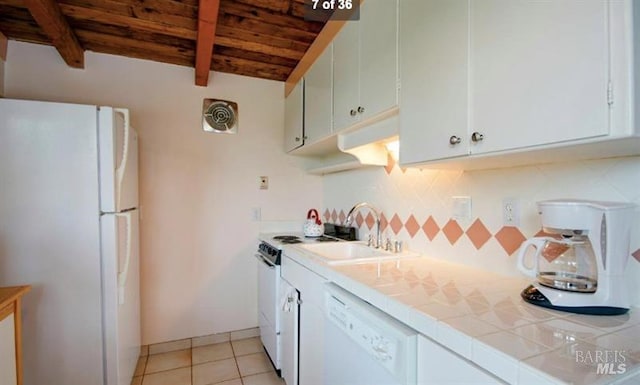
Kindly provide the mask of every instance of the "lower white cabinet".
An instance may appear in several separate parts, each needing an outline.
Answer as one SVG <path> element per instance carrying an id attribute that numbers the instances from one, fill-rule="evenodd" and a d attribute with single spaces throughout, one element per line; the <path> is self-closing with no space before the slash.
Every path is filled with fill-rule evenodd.
<path id="1" fill-rule="evenodd" d="M 299 309 L 300 299 L 299 292 L 285 280 L 281 278 L 281 296 L 280 303 L 281 307 L 280 326 L 281 348 L 281 376 L 287 385 L 298 385 L 298 363 L 299 329 Z"/>
<path id="2" fill-rule="evenodd" d="M 505 384 L 503 382 L 481 368 L 425 336 L 418 335 L 417 381 L 419 385 L 481 385 Z"/>
<path id="3" fill-rule="evenodd" d="M 15 331 L 13 314 L 11 314 L 0 322 L 0 384 L 5 385 L 13 385 L 17 384 L 16 362 L 15 341 Z"/>
<path id="4" fill-rule="evenodd" d="M 323 277 L 315 273 L 284 255 L 282 259 L 281 277 L 299 292 L 299 299 L 298 356 L 298 383 L 302 385 L 324 385 L 324 291 L 324 284 L 327 280 Z M 290 359 L 283 356 L 282 366 L 291 365 L 286 360 Z M 291 333 L 286 329 L 280 333 Z M 286 321 L 282 326 L 286 328 Z"/>

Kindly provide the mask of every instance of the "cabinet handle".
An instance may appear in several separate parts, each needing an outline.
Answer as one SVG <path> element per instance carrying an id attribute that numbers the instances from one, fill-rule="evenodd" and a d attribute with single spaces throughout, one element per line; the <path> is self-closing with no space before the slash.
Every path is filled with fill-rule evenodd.
<path id="1" fill-rule="evenodd" d="M 478 132 L 474 132 L 471 137 L 471 140 L 476 143 L 482 141 L 484 138 L 483 134 L 482 134 Z"/>
<path id="2" fill-rule="evenodd" d="M 461 143 L 462 139 L 461 138 L 454 135 L 450 137 L 449 142 L 451 145 L 455 145 Z"/>
<path id="3" fill-rule="evenodd" d="M 350 114 L 352 117 L 356 116 L 357 112 L 355 109 L 351 109 L 353 110 L 350 110 Z"/>
<path id="4" fill-rule="evenodd" d="M 359 113 L 363 113 L 365 111 L 364 107 L 360 106 L 357 108 L 357 112 Z"/>
<path id="5" fill-rule="evenodd" d="M 306 136 L 303 136 L 303 140 L 308 140 L 308 136 L 304 135 Z"/>
<path id="6" fill-rule="evenodd" d="M 298 142 L 300 142 L 301 138 L 299 137 L 295 137 L 295 141 Z"/>

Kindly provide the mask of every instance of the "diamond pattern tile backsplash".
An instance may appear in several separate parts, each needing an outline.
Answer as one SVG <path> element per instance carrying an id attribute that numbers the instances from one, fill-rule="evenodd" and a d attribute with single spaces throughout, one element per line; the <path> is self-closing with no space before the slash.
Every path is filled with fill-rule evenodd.
<path id="1" fill-rule="evenodd" d="M 384 239 L 402 240 L 406 248 L 431 256 L 450 260 L 514 276 L 521 276 L 516 267 L 515 257 L 522 241 L 537 234 L 541 231 L 536 201 L 565 198 L 631 202 L 640 205 L 640 157 L 629 157 L 489 170 L 466 171 L 402 168 L 390 157 L 386 168 L 368 168 L 326 175 L 324 179 L 324 209 L 322 215 L 325 221 L 344 224 L 347 213 L 354 204 L 365 201 L 377 207 L 381 212 L 381 229 Z M 634 304 L 640 307 L 640 208 L 636 213 L 631 235 L 631 243 L 628 273 L 629 288 Z M 364 239 L 375 230 L 375 219 L 368 209 L 363 209 L 356 214 L 353 225 L 359 228 L 360 239 Z M 453 196 L 470 196 L 472 203 L 471 218 L 458 218 L 453 215 Z M 517 226 L 503 224 L 502 203 L 506 198 L 515 201 L 519 210 L 519 222 Z"/>

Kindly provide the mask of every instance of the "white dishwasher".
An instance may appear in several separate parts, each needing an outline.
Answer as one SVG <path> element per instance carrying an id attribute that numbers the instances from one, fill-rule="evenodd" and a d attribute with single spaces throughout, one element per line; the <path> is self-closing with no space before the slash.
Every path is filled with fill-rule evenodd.
<path id="1" fill-rule="evenodd" d="M 326 287 L 325 363 L 325 385 L 415 385 L 417 374 L 417 332 L 364 301 L 358 298 L 334 284 L 328 283 Z"/>

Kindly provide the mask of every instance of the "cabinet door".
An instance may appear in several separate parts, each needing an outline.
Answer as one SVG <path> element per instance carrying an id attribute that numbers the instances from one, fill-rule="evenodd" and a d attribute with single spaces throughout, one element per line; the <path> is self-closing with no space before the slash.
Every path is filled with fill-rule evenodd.
<path id="1" fill-rule="evenodd" d="M 7 317 L 0 321 L 0 384 L 5 385 L 13 385 L 17 384 L 16 366 L 15 339 L 14 315 L 10 313 Z"/>
<path id="2" fill-rule="evenodd" d="M 359 61 L 360 75 L 360 102 L 358 106 L 362 108 L 361 119 L 369 118 L 396 106 L 398 97 L 397 85 L 398 81 L 398 32 L 397 28 L 398 4 L 396 0 L 368 0 L 361 6 L 360 25 L 360 57 Z"/>
<path id="3" fill-rule="evenodd" d="M 400 5 L 400 70 L 402 82 L 401 86 L 400 131 L 400 163 L 407 164 L 458 156 L 468 154 L 467 128 L 468 106 L 467 100 L 468 80 L 468 9 L 467 0 L 401 0 Z M 452 136 L 460 138 L 461 142 L 455 145 L 449 144 Z"/>
<path id="4" fill-rule="evenodd" d="M 484 140 L 472 146 L 471 152 L 486 152 L 607 135 L 609 109 L 607 101 L 608 75 L 608 47 L 607 0 L 574 0 L 552 1 L 522 0 L 485 0 L 470 2 L 471 28 L 471 130 L 484 134 Z"/>
<path id="5" fill-rule="evenodd" d="M 303 291 L 301 294 L 300 316 L 299 343 L 299 373 L 300 383 L 306 385 L 324 385 L 324 316 L 323 307 L 319 304 L 309 300 Z"/>
<path id="6" fill-rule="evenodd" d="M 301 385 L 324 385 L 324 314 L 324 284 L 327 280 L 284 255 L 282 259 L 282 268 L 281 272 L 282 278 L 298 290 L 301 303 L 299 309 L 299 350 L 298 373 Z"/>
<path id="7" fill-rule="evenodd" d="M 460 356 L 429 339 L 421 335 L 418 336 L 417 381 L 418 385 L 446 385 L 477 384 L 490 385 L 494 384 L 498 385 L 504 383 L 486 371 Z"/>
<path id="8" fill-rule="evenodd" d="M 305 145 L 311 144 L 331 134 L 332 128 L 332 119 L 333 97 L 332 92 L 333 70 L 333 49 L 331 44 L 325 50 L 316 60 L 305 76 L 305 94 L 304 121 Z"/>
<path id="9" fill-rule="evenodd" d="M 359 22 L 353 21 L 347 21 L 342 29 L 333 42 L 334 56 L 333 83 L 333 130 L 337 132 L 357 122 L 358 118 L 357 108 L 359 104 L 359 65 L 358 61 L 359 41 Z"/>
<path id="10" fill-rule="evenodd" d="M 281 310 L 281 323 L 280 327 L 281 341 L 281 375 L 287 385 L 298 385 L 298 358 L 299 324 L 299 292 L 283 279 L 281 281 L 281 294 L 283 298 Z"/>
<path id="11" fill-rule="evenodd" d="M 304 121 L 303 117 L 304 99 L 304 81 L 300 79 L 300 81 L 286 98 L 285 101 L 285 111 L 284 146 L 285 152 L 289 152 L 303 145 L 304 143 L 304 129 L 303 125 Z"/>

